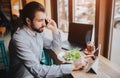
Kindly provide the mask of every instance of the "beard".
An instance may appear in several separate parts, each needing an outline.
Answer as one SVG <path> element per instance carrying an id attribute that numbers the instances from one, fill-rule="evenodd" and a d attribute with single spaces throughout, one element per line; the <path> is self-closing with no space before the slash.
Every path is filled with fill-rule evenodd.
<path id="1" fill-rule="evenodd" d="M 38 33 L 42 33 L 43 31 L 44 26 L 37 28 L 35 28 L 35 26 L 32 22 L 31 25 L 32 30 Z"/>

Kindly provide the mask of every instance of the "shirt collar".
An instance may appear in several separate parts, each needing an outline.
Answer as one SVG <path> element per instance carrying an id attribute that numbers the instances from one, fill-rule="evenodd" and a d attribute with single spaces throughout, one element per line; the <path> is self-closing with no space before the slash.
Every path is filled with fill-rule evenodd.
<path id="1" fill-rule="evenodd" d="M 31 30 L 26 26 L 24 26 L 24 30 L 30 35 L 35 37 L 35 35 L 36 37 L 38 33 Z"/>

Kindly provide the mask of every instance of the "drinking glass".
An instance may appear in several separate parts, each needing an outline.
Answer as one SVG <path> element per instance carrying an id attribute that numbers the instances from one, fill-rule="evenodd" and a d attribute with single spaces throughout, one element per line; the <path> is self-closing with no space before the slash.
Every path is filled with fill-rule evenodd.
<path id="1" fill-rule="evenodd" d="M 87 44 L 87 49 L 88 53 L 91 53 L 92 55 L 92 53 L 95 49 L 95 47 L 94 42 L 88 41 Z"/>

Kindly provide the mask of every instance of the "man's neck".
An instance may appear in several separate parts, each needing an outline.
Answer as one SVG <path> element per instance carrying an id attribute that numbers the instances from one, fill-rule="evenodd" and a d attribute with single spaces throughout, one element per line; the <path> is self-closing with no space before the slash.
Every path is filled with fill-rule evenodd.
<path id="1" fill-rule="evenodd" d="M 32 29 L 31 26 L 26 26 L 26 27 L 29 31 L 35 35 L 38 33 Z"/>

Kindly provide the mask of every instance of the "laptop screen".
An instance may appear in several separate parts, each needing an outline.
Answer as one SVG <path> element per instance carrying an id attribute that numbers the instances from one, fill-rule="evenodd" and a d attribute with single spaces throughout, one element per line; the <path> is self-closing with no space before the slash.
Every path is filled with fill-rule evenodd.
<path id="1" fill-rule="evenodd" d="M 86 43 L 87 41 L 91 41 L 92 33 L 92 31 L 93 25 L 87 24 L 80 24 L 74 23 L 70 23 L 69 25 L 69 29 L 68 40 L 70 43 L 75 44 L 79 46 L 81 46 L 86 47 Z"/>

